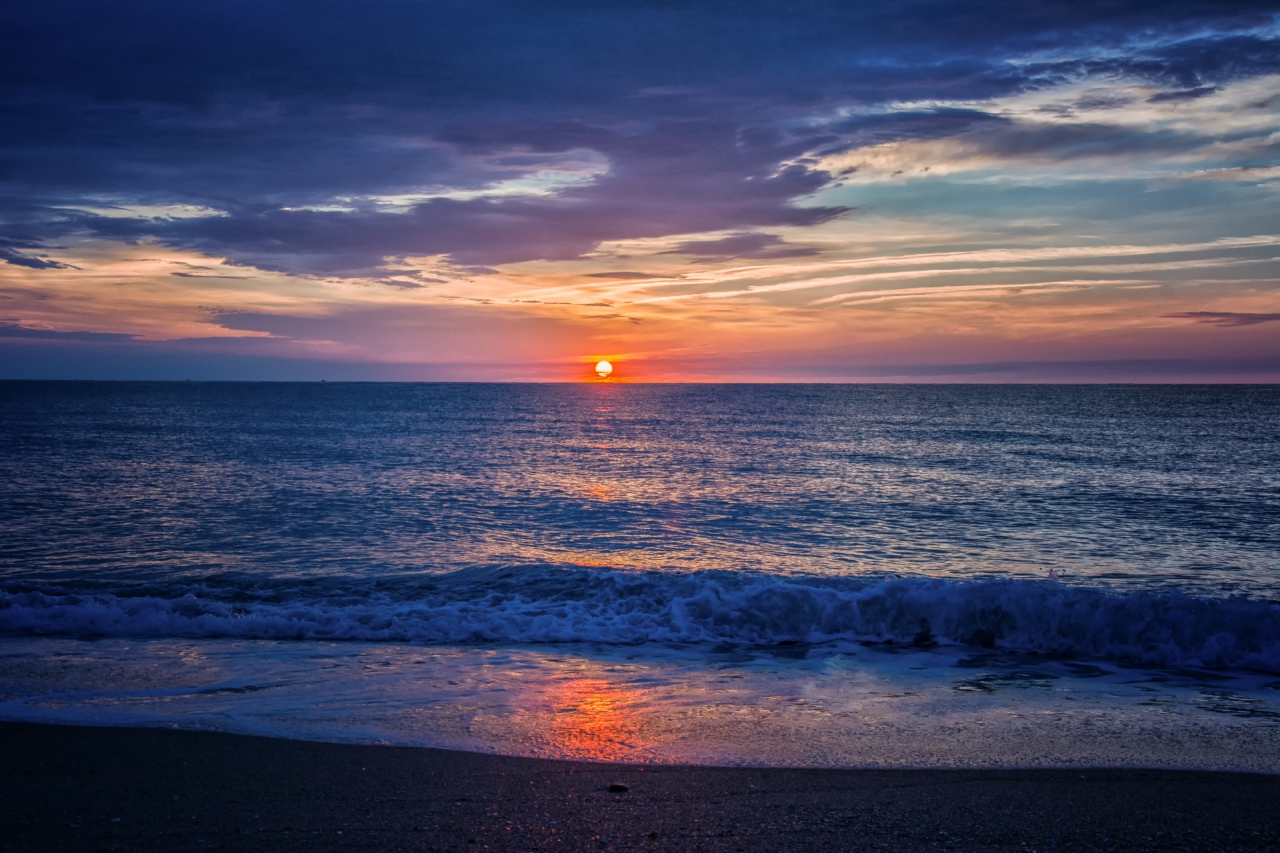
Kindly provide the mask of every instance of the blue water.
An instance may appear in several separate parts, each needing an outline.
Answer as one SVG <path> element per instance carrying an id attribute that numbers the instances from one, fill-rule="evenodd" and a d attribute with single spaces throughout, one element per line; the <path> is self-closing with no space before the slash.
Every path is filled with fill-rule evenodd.
<path id="1" fill-rule="evenodd" d="M 5 581 L 80 586 L 333 579 L 395 582 L 479 566 L 565 565 L 687 572 L 710 569 L 778 574 L 1045 577 L 1049 568 L 1073 582 L 1280 597 L 1280 388 L 1263 387 L 1094 386 L 746 386 L 93 383 L 0 383 L 0 575 Z"/>
<path id="2" fill-rule="evenodd" d="M 977 386 L 84 383 L 8 382 L 0 387 L 0 642 L 20 664 L 0 665 L 0 694 L 28 703 L 57 678 L 45 671 L 56 657 L 90 656 L 104 668 L 75 688 L 96 709 L 109 679 L 140 678 L 145 654 L 224 656 L 235 642 L 242 673 L 264 673 L 287 657 L 279 644 L 355 643 L 454 649 L 459 673 L 426 692 L 438 698 L 477 676 L 471 649 L 530 649 L 546 643 L 601 664 L 643 648 L 673 696 L 689 694 L 733 654 L 800 647 L 798 659 L 855 655 L 890 682 L 909 673 L 855 649 L 957 649 L 956 654 L 1018 655 L 1114 666 L 1197 667 L 1229 673 L 1280 674 L 1280 389 L 1275 386 Z M 935 685 L 949 703 L 969 688 L 970 673 Z M 1267 726 L 1277 725 L 1268 694 L 1248 695 Z M 426 694 L 404 681 L 396 701 L 420 707 Z M 319 681 L 297 701 L 307 708 L 327 700 Z M 1216 703 L 1188 694 L 1178 701 L 1197 712 Z M 1025 673 L 1026 657 L 989 664 Z M 494 734 L 497 751 L 520 749 Z M 125 642 L 104 658 L 102 641 Z M 679 649 L 680 666 L 659 661 Z"/>

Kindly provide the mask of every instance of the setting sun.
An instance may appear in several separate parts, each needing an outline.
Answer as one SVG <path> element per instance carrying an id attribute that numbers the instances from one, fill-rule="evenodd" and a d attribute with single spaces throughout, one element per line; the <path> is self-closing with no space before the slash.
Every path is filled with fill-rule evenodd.
<path id="1" fill-rule="evenodd" d="M 601 378 L 607 378 L 613 373 L 613 367 L 610 362 L 601 359 L 595 366 L 595 373 Z"/>

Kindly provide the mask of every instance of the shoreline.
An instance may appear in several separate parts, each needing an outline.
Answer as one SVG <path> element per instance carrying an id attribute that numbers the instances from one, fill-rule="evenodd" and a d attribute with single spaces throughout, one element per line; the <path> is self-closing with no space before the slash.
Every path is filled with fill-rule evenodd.
<path id="1" fill-rule="evenodd" d="M 179 728 L 338 743 L 396 745 L 541 758 L 644 764 L 852 769 L 1004 769 L 1104 767 L 1280 773 L 1280 695 L 1265 678 L 1239 673 L 1137 668 L 983 650 L 781 646 L 730 652 L 641 646 L 597 648 L 588 644 L 431 646 L 354 642 L 17 637 L 0 640 L 0 720 L 40 724 Z"/>
<path id="2" fill-rule="evenodd" d="M 1135 769 L 911 770 L 727 768 L 674 765 L 626 765 L 499 756 L 419 747 L 351 745 L 196 731 L 0 723 L 1 850 L 264 850 L 704 850 L 713 851 L 1135 849 L 1280 849 L 1280 775 Z"/>

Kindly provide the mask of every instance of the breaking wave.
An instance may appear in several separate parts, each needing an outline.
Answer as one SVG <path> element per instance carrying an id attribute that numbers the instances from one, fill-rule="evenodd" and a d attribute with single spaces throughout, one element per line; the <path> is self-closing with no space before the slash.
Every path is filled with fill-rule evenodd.
<path id="1" fill-rule="evenodd" d="M 1280 604 L 1243 598 L 1203 599 L 1175 592 L 1116 592 L 1045 581 L 781 577 L 732 572 L 674 573 L 519 568 L 466 571 L 427 582 L 363 589 L 328 587 L 273 588 L 203 585 L 181 588 L 105 592 L 46 589 L 0 591 L 0 633 L 100 636 L 346 640 L 445 643 L 483 642 L 636 644 L 650 642 L 766 644 L 847 640 L 924 645 L 966 643 L 1014 651 L 1113 659 L 1160 665 L 1193 665 L 1280 673 Z"/>

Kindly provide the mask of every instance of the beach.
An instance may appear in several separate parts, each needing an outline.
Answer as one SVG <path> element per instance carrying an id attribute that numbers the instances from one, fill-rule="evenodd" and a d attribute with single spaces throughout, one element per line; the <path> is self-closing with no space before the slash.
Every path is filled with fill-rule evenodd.
<path id="1" fill-rule="evenodd" d="M 1280 401 L 1271 387 L 598 386 L 6 383 L 0 499 L 0 852 L 246 850 L 1002 850 L 1263 850 L 1280 848 L 1280 520 L 1275 430 Z"/>
<path id="2" fill-rule="evenodd" d="M 103 850 L 631 850 L 783 851 L 834 850 L 1266 850 L 1280 848 L 1280 776 L 1130 769 L 1086 770 L 829 770 L 625 765 L 528 759 L 431 749 L 320 743 L 187 731 L 0 723 L 3 850 Z"/>

